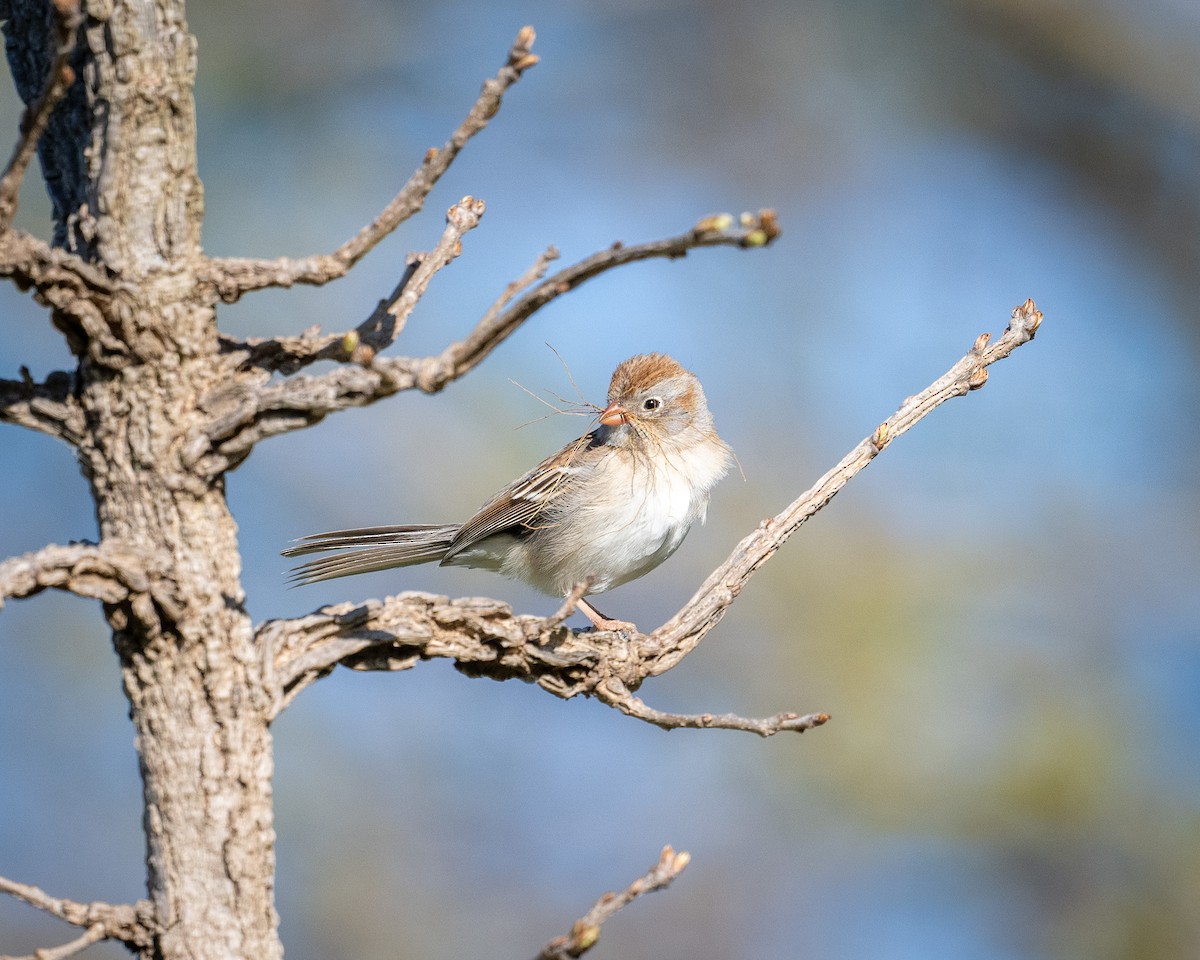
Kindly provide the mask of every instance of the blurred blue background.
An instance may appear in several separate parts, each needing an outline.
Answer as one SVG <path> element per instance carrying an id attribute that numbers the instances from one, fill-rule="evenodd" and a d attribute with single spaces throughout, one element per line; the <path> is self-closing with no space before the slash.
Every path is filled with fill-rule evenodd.
<path id="1" fill-rule="evenodd" d="M 278 548 L 304 532 L 380 522 L 455 520 L 584 426 L 545 411 L 513 384 L 572 395 L 554 346 L 588 399 L 601 400 L 613 365 L 632 353 L 664 349 L 697 372 L 746 474 L 717 488 L 708 521 L 662 569 L 607 596 L 604 609 L 650 629 L 675 610 L 748 529 L 783 506 L 1030 295 L 1047 316 L 1036 341 L 993 369 L 986 389 L 943 406 L 879 458 L 756 577 L 717 631 L 681 666 L 641 690 L 649 704 L 675 711 L 830 711 L 832 724 L 801 737 L 656 730 L 590 702 L 560 702 L 529 686 L 466 679 L 441 662 L 396 675 L 335 674 L 305 694 L 276 724 L 280 913 L 289 958 L 529 957 L 603 893 L 641 874 L 668 841 L 694 858 L 672 891 L 638 902 L 605 927 L 595 957 L 1039 960 L 1197 957 L 1200 949 L 1200 525 L 1195 425 L 1200 273 L 1200 7 L 1180 0 L 811 0 L 400 3 L 381 0 L 222 0 L 189 10 L 201 53 L 197 103 L 210 254 L 276 256 L 331 250 L 378 212 L 430 147 L 446 140 L 524 22 L 537 26 L 542 63 L 511 92 L 493 125 L 466 149 L 427 206 L 345 279 L 325 289 L 258 293 L 219 313 L 223 330 L 246 336 L 353 327 L 396 282 L 406 252 L 434 244 L 446 206 L 469 192 L 489 205 L 459 260 L 438 276 L 392 353 L 425 354 L 466 333 L 502 288 L 552 242 L 569 264 L 609 244 L 676 234 L 707 213 L 776 207 L 785 235 L 767 251 L 708 250 L 611 272 L 544 309 L 471 375 L 434 398 L 406 394 L 263 445 L 229 480 L 251 609 L 257 618 L 297 615 L 323 603 L 416 589 L 502 597 L 524 612 L 550 613 L 556 602 L 480 572 L 419 568 L 287 592 Z M 45 595 L 6 608 L 0 626 L 0 873 L 76 899 L 136 899 L 143 891 L 140 785 L 117 668 L 96 604 Z M 8 426 L 0 431 L 0 556 L 96 534 L 86 487 L 67 449 Z M 64 368 L 69 357 L 40 310 L 7 286 L 0 288 L 0 376 Z M 65 928 L 3 900 L 0 949 L 15 954 L 70 938 Z M 47 205 L 31 174 L 18 224 L 48 236 Z M 11 82 L 0 90 L 0 130 L 17 128 Z"/>

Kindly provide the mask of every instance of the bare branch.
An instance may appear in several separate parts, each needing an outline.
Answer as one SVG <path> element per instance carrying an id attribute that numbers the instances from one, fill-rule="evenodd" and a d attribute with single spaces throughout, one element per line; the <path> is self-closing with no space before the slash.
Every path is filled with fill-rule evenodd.
<path id="1" fill-rule="evenodd" d="M 186 465 L 198 465 L 205 456 L 211 461 L 201 466 L 219 472 L 240 463 L 261 439 L 318 422 L 338 406 L 329 402 L 326 378 L 299 377 L 277 384 L 258 383 L 257 389 L 247 389 L 244 383 L 234 381 L 216 395 L 205 398 L 203 405 L 216 412 L 204 432 L 195 436 L 184 457 Z M 433 251 L 413 258 L 407 273 L 391 296 L 380 303 L 372 316 L 357 331 L 321 342 L 310 338 L 309 346 L 340 359 L 352 358 L 372 366 L 377 348 L 388 345 L 401 331 L 435 274 L 462 254 L 462 237 L 477 226 L 486 208 L 484 202 L 469 196 L 449 208 L 443 234 Z M 274 366 L 281 356 L 302 356 L 302 341 L 270 341 L 276 346 Z M 272 354 L 266 343 L 260 343 L 257 350 Z"/>
<path id="2" fill-rule="evenodd" d="M 52 307 L 66 308 L 72 299 L 113 293 L 114 285 L 101 269 L 85 261 L 77 255 L 60 248 L 54 248 L 39 238 L 20 230 L 10 229 L 0 235 L 0 276 L 12 278 L 20 289 L 34 289 L 40 301 Z"/>
<path id="3" fill-rule="evenodd" d="M 627 695 L 643 681 L 658 647 L 645 648 L 647 637 L 621 632 L 574 632 L 557 622 L 560 613 L 548 618 L 513 614 L 511 607 L 498 601 L 479 598 L 449 599 L 443 596 L 408 592 L 390 598 L 324 607 L 309 615 L 289 620 L 267 621 L 255 634 L 274 685 L 275 717 L 287 707 L 299 692 L 340 665 L 359 670 L 407 670 L 423 659 L 449 658 L 464 675 L 535 683 L 557 697 L 592 696 L 663 727 L 670 715 L 656 713 Z M 767 722 L 726 717 L 724 726 L 763 734 Z M 780 723 L 779 730 L 802 728 L 789 722 Z M 706 725 L 683 718 L 682 726 Z"/>
<path id="4" fill-rule="evenodd" d="M 486 208 L 484 201 L 468 196 L 448 208 L 444 233 L 432 252 L 409 255 L 406 272 L 392 293 L 378 303 L 372 314 L 355 329 L 342 333 L 322 334 L 315 328 L 299 336 L 241 341 L 223 337 L 223 351 L 237 359 L 239 368 L 256 368 L 262 371 L 292 373 L 320 360 L 346 361 L 370 367 L 376 354 L 390 345 L 403 330 L 409 317 L 437 272 L 462 254 L 462 237 L 478 225 Z"/>
<path id="5" fill-rule="evenodd" d="M 550 302 L 603 272 L 628 263 L 657 258 L 679 259 L 695 248 L 722 246 L 755 248 L 767 246 L 782 234 L 774 210 L 762 210 L 757 215 L 745 214 L 738 220 L 727 214 L 706 217 L 685 233 L 665 239 L 629 246 L 619 243 L 553 275 L 503 311 L 490 310 L 464 340 L 449 345 L 441 354 L 415 362 L 416 387 L 427 393 L 436 392 L 473 369 L 528 318 Z"/>
<path id="6" fill-rule="evenodd" d="M 13 153 L 0 179 L 0 234 L 9 228 L 18 205 L 20 187 L 39 140 L 47 127 L 51 113 L 75 80 L 75 73 L 68 62 L 75 46 L 77 30 L 82 20 L 78 0 L 54 0 L 52 6 L 55 25 L 54 34 L 55 52 L 43 91 L 36 102 L 26 108 L 21 119 L 20 136 Z"/>
<path id="7" fill-rule="evenodd" d="M 55 948 L 40 948 L 33 954 L 20 957 L 15 957 L 7 955 L 0 955 L 0 960 L 64 960 L 82 951 L 88 947 L 108 937 L 105 926 L 100 923 L 87 928 L 79 937 L 67 943 Z"/>
<path id="8" fill-rule="evenodd" d="M 459 670 L 472 675 L 535 682 L 565 699 L 590 689 L 595 675 L 611 675 L 599 665 L 606 653 L 591 642 L 597 635 L 576 635 L 564 626 L 543 633 L 543 618 L 514 615 L 510 606 L 499 601 L 477 598 L 451 599 L 441 596 L 408 591 L 392 598 L 327 606 L 301 618 L 268 621 L 259 627 L 255 635 L 274 680 L 276 701 L 282 711 L 300 690 L 341 664 L 358 670 L 406 670 L 422 659 L 453 658 Z"/>
<path id="9" fill-rule="evenodd" d="M 550 263 L 560 258 L 560 254 L 555 246 L 550 246 L 540 254 L 531 266 L 519 277 L 508 284 L 501 294 L 481 319 L 480 324 L 490 324 L 504 307 L 519 293 L 544 277 L 549 267 Z"/>
<path id="10" fill-rule="evenodd" d="M 35 383 L 26 368 L 21 368 L 22 379 L 18 381 L 0 380 L 0 423 L 7 422 L 30 428 L 76 445 L 81 441 L 85 428 L 82 410 L 72 391 L 72 377 L 63 371 L 50 374 L 45 383 Z"/>
<path id="11" fill-rule="evenodd" d="M 1016 348 L 1033 339 L 1044 317 L 1031 299 L 1013 310 L 1010 324 L 998 341 L 989 345 L 990 334 L 980 334 L 970 351 L 946 373 L 923 391 L 908 398 L 897 411 L 794 502 L 741 541 L 727 559 L 706 580 L 686 606 L 650 635 L 651 644 L 661 649 L 649 674 L 657 675 L 669 669 L 690 652 L 719 621 L 755 571 L 771 557 L 799 526 L 823 507 L 886 446 L 947 400 L 985 385 L 989 365 L 1010 355 Z"/>
<path id="12" fill-rule="evenodd" d="M 816 713 L 802 715 L 786 712 L 768 718 L 758 719 L 744 718 L 731 713 L 686 715 L 668 713 L 651 708 L 633 694 L 618 680 L 614 678 L 596 688 L 596 696 L 603 702 L 618 709 L 627 715 L 651 723 L 664 729 L 692 728 L 697 729 L 725 729 L 752 732 L 765 738 L 780 732 L 802 732 L 824 724 L 831 719 L 830 714 Z"/>
<path id="13" fill-rule="evenodd" d="M 505 64 L 495 77 L 486 81 L 477 100 L 462 123 L 441 148 L 430 148 L 423 162 L 396 196 L 372 222 L 331 254 L 298 259 L 259 260 L 232 258 L 210 258 L 202 281 L 212 284 L 217 295 L 226 302 L 233 302 L 246 292 L 269 287 L 287 287 L 297 283 L 321 285 L 343 276 L 364 256 L 397 227 L 420 210 L 430 192 L 468 141 L 484 129 L 500 107 L 504 94 L 539 58 L 530 52 L 537 34 L 527 25 L 518 33 Z"/>
<path id="14" fill-rule="evenodd" d="M 214 418 L 204 436 L 197 437 L 185 460 L 190 464 L 209 458 L 205 471 L 218 472 L 234 467 L 249 454 L 254 445 L 265 438 L 309 426 L 338 410 L 367 405 L 409 388 L 434 393 L 470 371 L 537 310 L 600 273 L 624 264 L 652 258 L 680 258 L 693 248 L 718 246 L 759 247 L 770 243 L 781 234 L 773 212 L 766 209 L 757 215 L 744 215 L 738 223 L 729 214 L 705 218 L 692 229 L 678 236 L 631 246 L 617 244 L 553 275 L 504 309 L 508 294 L 545 266 L 542 261 L 508 288 L 465 339 L 451 344 L 439 354 L 423 358 L 375 358 L 371 350 L 362 358 L 367 365 L 346 365 L 319 376 L 301 376 L 248 388 L 242 384 L 231 385 L 229 410 Z M 287 363 L 304 364 L 318 358 L 347 359 L 362 341 L 356 331 L 348 335 L 283 342 L 280 351 L 263 343 L 246 346 L 252 359 L 257 351 L 266 370 L 279 369 Z M 229 351 L 243 349 L 231 342 Z"/>
<path id="15" fill-rule="evenodd" d="M 297 619 L 266 622 L 256 634 L 275 680 L 276 716 L 303 689 L 341 664 L 355 669 L 403 670 L 423 659 L 443 657 L 455 660 L 457 668 L 468 675 L 533 682 L 559 697 L 593 696 L 633 717 L 669 729 L 680 727 L 733 729 L 769 736 L 779 732 L 802 732 L 827 722 L 828 714 L 788 712 L 760 720 L 728 714 L 673 715 L 652 709 L 632 694 L 646 678 L 665 672 L 687 655 L 720 620 L 750 577 L 807 518 L 819 510 L 890 442 L 946 400 L 984 385 L 988 367 L 1033 338 L 1043 318 L 1031 300 L 1014 310 L 1011 324 L 999 340 L 989 346 L 989 334 L 981 335 L 967 355 L 927 389 L 915 395 L 804 495 L 744 539 L 679 612 L 648 636 L 634 632 L 572 632 L 560 624 L 576 594 L 550 619 L 515 615 L 505 603 L 473 598 L 458 600 L 418 593 L 327 607 Z"/>
<path id="16" fill-rule="evenodd" d="M 317 326 L 297 337 L 238 340 L 222 337 L 223 348 L 227 353 L 245 356 L 239 360 L 239 367 L 253 367 L 267 372 L 292 374 L 318 361 L 349 361 L 370 367 L 376 354 L 390 344 L 399 333 L 394 327 L 385 325 L 386 308 L 394 302 L 424 257 L 417 255 L 410 259 L 409 269 L 390 298 L 380 302 L 373 314 L 355 329 L 343 333 L 321 334 Z M 480 323 L 489 323 L 517 293 L 543 277 L 550 263 L 559 257 L 558 251 L 552 246 L 540 255 L 526 273 L 509 284 Z"/>
<path id="17" fill-rule="evenodd" d="M 548 943 L 538 955 L 537 960 L 564 960 L 581 956 L 595 945 L 599 938 L 601 925 L 639 896 L 666 888 L 687 867 L 691 856 L 685 851 L 675 852 L 670 845 L 664 847 L 659 860 L 648 872 L 619 893 L 609 892 L 600 897 L 587 914 L 574 922 L 567 935 L 558 937 Z"/>
<path id="18" fill-rule="evenodd" d="M 111 605 L 128 602 L 141 622 L 158 623 L 158 612 L 175 620 L 181 615 L 181 606 L 173 584 L 159 566 L 149 562 L 143 552 L 127 545 L 106 542 L 100 545 L 89 544 L 51 545 L 40 550 L 0 562 L 0 610 L 6 598 L 27 598 L 48 589 L 58 589 Z"/>
<path id="19" fill-rule="evenodd" d="M 558 610 L 550 616 L 544 619 L 539 630 L 539 634 L 547 634 L 554 630 L 562 624 L 577 611 L 581 602 L 593 583 L 595 577 L 589 576 L 579 583 L 575 584 Z"/>
<path id="20" fill-rule="evenodd" d="M 115 563 L 110 551 L 97 545 L 80 543 L 66 546 L 50 545 L 40 550 L 0 562 L 0 608 L 5 598 L 26 598 L 47 589 L 60 589 L 86 597 L 114 603 L 125 598 L 130 589 L 145 590 L 149 585 L 137 566 L 125 562 Z"/>
<path id="21" fill-rule="evenodd" d="M 149 945 L 157 929 L 153 905 L 147 901 L 138 901 L 132 904 L 112 904 L 101 902 L 84 903 L 53 897 L 36 887 L 0 877 L 0 893 L 5 893 L 74 926 L 85 928 L 89 933 L 97 928 L 102 932 L 90 935 L 94 938 L 83 943 L 84 937 L 54 950 L 39 951 L 35 956 L 66 957 L 101 939 L 116 939 L 134 948 Z M 76 944 L 82 944 L 67 952 L 60 952 Z"/>

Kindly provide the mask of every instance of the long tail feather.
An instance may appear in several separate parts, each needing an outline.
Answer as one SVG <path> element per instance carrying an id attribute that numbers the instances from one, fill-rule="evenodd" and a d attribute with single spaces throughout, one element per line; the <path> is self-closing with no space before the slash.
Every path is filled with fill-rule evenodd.
<path id="1" fill-rule="evenodd" d="M 335 578 L 441 560 L 458 529 L 458 525 L 409 525 L 344 530 L 306 536 L 295 541 L 296 545 L 281 551 L 284 556 L 300 556 L 318 552 L 335 551 L 331 555 L 310 560 L 289 571 L 288 580 L 293 587 Z"/>

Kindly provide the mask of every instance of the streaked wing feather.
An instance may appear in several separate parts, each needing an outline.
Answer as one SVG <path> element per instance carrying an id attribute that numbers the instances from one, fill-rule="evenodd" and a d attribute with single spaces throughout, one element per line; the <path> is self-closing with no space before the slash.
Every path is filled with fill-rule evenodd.
<path id="1" fill-rule="evenodd" d="M 580 437 L 567 451 L 561 451 L 547 458 L 531 471 L 508 486 L 490 500 L 458 530 L 445 554 L 443 563 L 449 562 L 454 556 L 493 535 L 504 533 L 520 536 L 537 527 L 537 520 L 572 472 L 571 464 L 577 455 L 595 442 L 593 434 Z"/>

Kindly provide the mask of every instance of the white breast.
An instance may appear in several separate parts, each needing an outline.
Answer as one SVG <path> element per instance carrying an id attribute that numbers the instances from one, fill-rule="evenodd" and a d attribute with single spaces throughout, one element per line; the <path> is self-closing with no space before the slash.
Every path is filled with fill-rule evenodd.
<path id="1" fill-rule="evenodd" d="M 588 575 L 594 578 L 589 593 L 599 593 L 643 575 L 669 557 L 680 545 L 694 522 L 705 519 L 710 490 L 728 469 L 728 450 L 718 441 L 671 452 L 654 460 L 632 457 L 627 450 L 611 450 L 587 475 L 575 474 L 568 492 L 554 501 L 546 528 L 532 535 L 504 566 L 504 572 L 553 595 L 563 595 Z"/>

